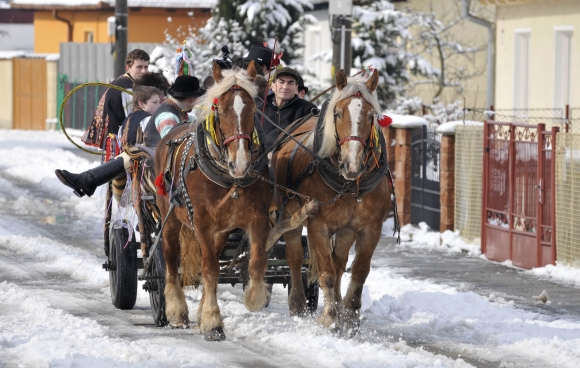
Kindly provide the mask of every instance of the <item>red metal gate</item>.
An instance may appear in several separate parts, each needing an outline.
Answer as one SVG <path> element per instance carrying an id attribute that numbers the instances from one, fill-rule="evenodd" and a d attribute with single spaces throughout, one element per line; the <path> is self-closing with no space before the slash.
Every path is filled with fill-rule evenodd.
<path id="1" fill-rule="evenodd" d="M 484 123 L 484 157 L 482 221 L 482 251 L 489 259 L 500 261 L 511 260 L 515 266 L 529 269 L 555 263 L 555 215 L 554 208 L 555 174 L 552 150 L 554 146 L 558 127 L 546 132 L 544 124 L 533 125 L 506 123 L 489 120 Z"/>

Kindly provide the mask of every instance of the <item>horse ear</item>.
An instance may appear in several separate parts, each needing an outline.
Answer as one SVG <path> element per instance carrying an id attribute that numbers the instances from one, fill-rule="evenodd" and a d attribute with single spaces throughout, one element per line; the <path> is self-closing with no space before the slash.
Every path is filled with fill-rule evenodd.
<path id="1" fill-rule="evenodd" d="M 257 73 L 254 60 L 252 60 L 248 65 L 247 69 L 247 73 L 250 80 L 253 81 L 254 81 L 255 77 L 256 77 Z"/>
<path id="2" fill-rule="evenodd" d="M 341 69 L 336 75 L 335 79 L 338 90 L 341 90 L 346 86 L 347 82 L 347 78 L 345 73 L 343 69 Z"/>
<path id="3" fill-rule="evenodd" d="M 223 78 L 221 67 L 216 63 L 213 64 L 212 73 L 213 77 L 215 81 L 215 83 L 219 83 Z"/>
<path id="4" fill-rule="evenodd" d="M 375 69 L 371 77 L 367 82 L 366 85 L 368 89 L 371 93 L 375 91 L 378 85 L 379 79 L 379 74 L 378 70 Z"/>

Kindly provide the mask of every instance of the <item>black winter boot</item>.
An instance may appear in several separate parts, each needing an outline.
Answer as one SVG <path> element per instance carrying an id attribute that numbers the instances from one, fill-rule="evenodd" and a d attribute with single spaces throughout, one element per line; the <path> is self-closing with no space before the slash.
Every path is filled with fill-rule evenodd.
<path id="1" fill-rule="evenodd" d="M 65 185 L 73 189 L 74 192 L 79 198 L 85 195 L 92 196 L 98 186 L 106 183 L 120 176 L 125 175 L 124 162 L 122 158 L 117 158 L 92 169 L 79 174 L 71 173 L 65 170 L 55 170 L 55 173 L 59 180 Z"/>

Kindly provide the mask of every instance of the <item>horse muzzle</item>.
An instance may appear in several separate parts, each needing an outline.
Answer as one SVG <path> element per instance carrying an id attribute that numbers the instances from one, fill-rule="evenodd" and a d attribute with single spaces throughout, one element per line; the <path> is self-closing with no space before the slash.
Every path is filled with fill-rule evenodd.
<path id="1" fill-rule="evenodd" d="M 362 162 L 353 162 L 349 160 L 339 162 L 339 172 L 345 179 L 350 181 L 355 180 L 364 172 L 365 168 Z"/>
<path id="2" fill-rule="evenodd" d="M 235 178 L 241 178 L 245 177 L 248 173 L 250 168 L 250 161 L 248 160 L 237 160 L 233 161 L 229 161 L 227 166 L 230 175 Z"/>

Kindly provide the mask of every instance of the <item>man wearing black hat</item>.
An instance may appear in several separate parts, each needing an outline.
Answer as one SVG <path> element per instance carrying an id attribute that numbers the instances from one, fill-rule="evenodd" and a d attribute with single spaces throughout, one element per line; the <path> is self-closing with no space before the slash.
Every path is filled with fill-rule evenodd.
<path id="1" fill-rule="evenodd" d="M 201 89 L 197 78 L 189 75 L 184 75 L 176 78 L 175 82 L 167 91 L 170 97 L 166 100 L 162 104 L 151 117 L 143 132 L 143 138 L 145 146 L 156 148 L 160 140 L 164 136 L 175 126 L 182 122 L 188 121 L 188 113 L 194 106 L 198 98 L 205 93 L 205 90 Z"/>
<path id="2" fill-rule="evenodd" d="M 298 78 L 298 96 L 299 98 L 304 99 L 305 95 L 308 93 L 308 89 L 309 88 L 305 87 L 303 79 L 300 75 Z"/>
<path id="3" fill-rule="evenodd" d="M 273 94 L 267 96 L 265 102 L 265 109 L 262 102 L 258 102 L 257 109 L 264 111 L 265 115 L 280 127 L 284 129 L 293 122 L 309 114 L 312 109 L 316 107 L 315 105 L 298 97 L 298 86 L 299 74 L 293 69 L 288 67 L 284 67 L 277 70 L 274 81 L 272 85 Z M 275 142 L 280 131 L 264 118 L 262 122 L 261 116 L 257 113 L 256 118 L 256 123 L 257 129 L 261 129 L 264 137 L 264 143 L 267 148 Z"/>
<path id="4" fill-rule="evenodd" d="M 243 60 L 247 63 L 253 60 L 256 64 L 258 64 L 262 67 L 257 69 L 259 73 L 264 76 L 269 72 L 272 60 L 273 51 L 267 47 L 263 46 L 256 45 L 252 45 L 247 56 Z"/>
<path id="5" fill-rule="evenodd" d="M 151 116 L 144 130 L 144 142 L 147 147 L 155 148 L 163 136 L 173 127 L 183 121 L 189 120 L 187 112 L 192 109 L 198 97 L 206 91 L 200 89 L 198 79 L 192 76 L 185 75 L 177 77 L 175 82 L 167 92 L 170 96 Z M 115 158 L 95 168 L 79 174 L 71 173 L 65 170 L 55 170 L 55 174 L 63 184 L 73 189 L 74 193 L 80 197 L 85 195 L 92 196 L 98 186 L 125 175 L 126 170 L 130 168 L 132 163 L 131 158 L 124 152 Z"/>

